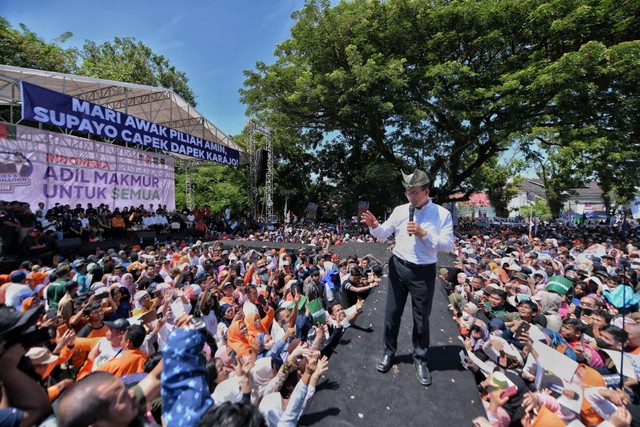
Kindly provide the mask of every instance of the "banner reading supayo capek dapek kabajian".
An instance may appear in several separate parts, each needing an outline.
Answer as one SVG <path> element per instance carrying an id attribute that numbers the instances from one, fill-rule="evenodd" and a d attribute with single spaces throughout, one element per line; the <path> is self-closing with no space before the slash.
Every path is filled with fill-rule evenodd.
<path id="1" fill-rule="evenodd" d="M 0 199 L 25 201 L 35 207 L 40 202 L 44 202 L 48 210 L 56 203 L 75 205 L 91 203 L 95 206 L 104 203 L 112 209 L 134 206 L 166 205 L 169 210 L 175 210 L 174 159 L 170 156 L 142 151 L 22 126 L 0 123 Z"/>
<path id="2" fill-rule="evenodd" d="M 144 147 L 157 149 L 232 166 L 239 166 L 239 152 L 223 145 L 187 134 L 183 132 L 74 97 L 22 81 L 21 85 L 22 95 L 22 120 L 29 120 L 130 143 L 136 144 Z"/>

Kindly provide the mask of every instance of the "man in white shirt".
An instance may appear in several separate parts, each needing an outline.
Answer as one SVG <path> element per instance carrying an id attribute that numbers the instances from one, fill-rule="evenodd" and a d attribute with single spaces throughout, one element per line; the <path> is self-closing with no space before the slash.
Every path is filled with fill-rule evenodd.
<path id="1" fill-rule="evenodd" d="M 384 330 L 384 352 L 376 366 L 379 371 L 384 373 L 390 369 L 397 346 L 397 339 L 402 315 L 408 294 L 411 294 L 413 318 L 413 355 L 418 380 L 423 386 L 431 385 L 431 376 L 427 366 L 427 353 L 430 338 L 429 329 L 429 319 L 435 286 L 437 256 L 439 251 L 450 252 L 453 248 L 453 229 L 451 215 L 447 210 L 431 201 L 429 197 L 429 179 L 424 171 L 416 170 L 412 175 L 403 174 L 403 183 L 409 203 L 396 207 L 387 220 L 381 225 L 371 212 L 367 211 L 363 213 L 361 222 L 369 226 L 371 235 L 379 239 L 385 239 L 395 233 L 396 244 L 389 265 L 389 289 L 386 306 Z"/>
<path id="2" fill-rule="evenodd" d="M 20 310 L 21 305 L 23 300 L 29 297 L 34 293 L 28 281 L 26 273 L 21 270 L 18 270 L 10 275 L 11 284 L 7 287 L 5 297 L 5 303 L 6 305 Z"/>

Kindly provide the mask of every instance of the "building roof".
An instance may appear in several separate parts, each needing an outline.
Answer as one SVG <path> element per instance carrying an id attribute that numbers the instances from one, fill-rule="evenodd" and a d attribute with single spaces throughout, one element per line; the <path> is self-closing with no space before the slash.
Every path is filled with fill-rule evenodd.
<path id="1" fill-rule="evenodd" d="M 490 206 L 490 202 L 486 193 L 474 193 L 470 195 L 470 196 L 468 201 L 462 202 L 458 202 L 468 205 L 478 207 L 486 207 Z M 456 193 L 451 197 L 457 198 L 462 197 L 464 193 Z"/>
<path id="2" fill-rule="evenodd" d="M 570 189 L 571 195 L 568 200 L 579 203 L 594 203 L 598 204 L 603 203 L 602 195 L 602 191 L 594 180 L 590 182 L 586 183 L 585 187 L 574 188 Z M 523 181 L 520 185 L 521 190 L 535 194 L 535 196 L 546 200 L 544 189 L 543 181 L 539 179 L 528 179 Z"/>

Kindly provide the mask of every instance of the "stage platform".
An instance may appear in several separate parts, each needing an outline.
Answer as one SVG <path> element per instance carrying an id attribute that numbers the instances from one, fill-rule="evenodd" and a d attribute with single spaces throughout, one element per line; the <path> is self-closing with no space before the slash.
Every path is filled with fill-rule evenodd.
<path id="1" fill-rule="evenodd" d="M 470 426 L 473 418 L 484 414 L 477 387 L 472 374 L 461 367 L 459 354 L 463 347 L 457 338 L 458 333 L 447 306 L 446 296 L 440 288 L 436 290 L 431 316 L 431 346 L 429 350 L 429 364 L 433 379 L 432 386 L 422 387 L 416 379 L 412 356 L 411 330 L 412 326 L 410 299 L 407 301 L 399 335 L 399 350 L 390 371 L 384 374 L 378 372 L 375 366 L 382 349 L 382 330 L 388 285 L 386 276 L 382 284 L 367 299 L 364 311 L 354 326 L 347 331 L 331 360 L 328 372 L 318 386 L 317 392 L 307 407 L 299 425 L 308 426 Z M 437 267 L 452 265 L 453 257 L 442 253 Z M 435 286 L 441 286 L 438 279 Z"/>

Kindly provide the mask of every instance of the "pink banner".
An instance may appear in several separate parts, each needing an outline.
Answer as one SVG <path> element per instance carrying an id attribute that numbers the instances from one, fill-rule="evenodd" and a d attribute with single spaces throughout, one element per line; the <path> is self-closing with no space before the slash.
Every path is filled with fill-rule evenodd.
<path id="1" fill-rule="evenodd" d="M 112 209 L 134 206 L 166 204 L 169 211 L 175 208 L 174 160 L 171 156 L 137 150 L 17 125 L 0 124 L 0 199 L 29 202 L 33 207 L 43 201 L 47 210 L 57 203 L 74 205 L 91 203 L 95 206 L 104 203 Z"/>

